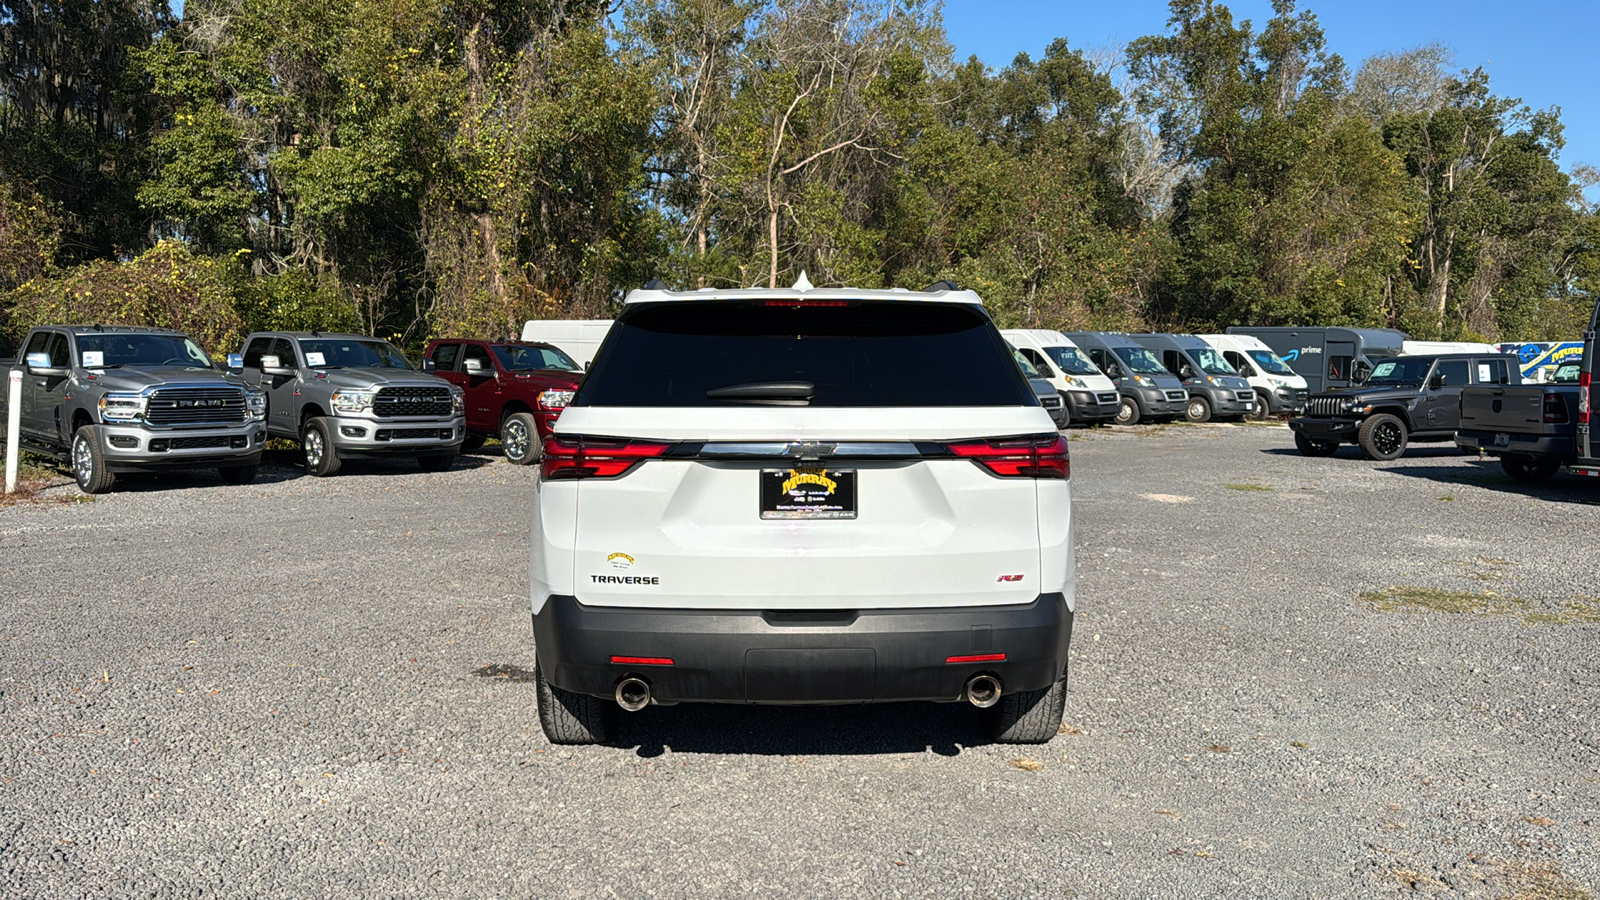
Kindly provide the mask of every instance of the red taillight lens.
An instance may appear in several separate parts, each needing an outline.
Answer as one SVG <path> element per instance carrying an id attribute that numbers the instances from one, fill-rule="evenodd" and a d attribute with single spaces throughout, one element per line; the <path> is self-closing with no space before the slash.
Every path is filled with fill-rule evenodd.
<path id="1" fill-rule="evenodd" d="M 1543 422 L 1548 423 L 1564 423 L 1568 421 L 1568 416 L 1565 403 L 1560 395 L 1552 393 L 1545 393 L 1543 400 Z"/>
<path id="2" fill-rule="evenodd" d="M 1058 435 L 1040 435 L 1038 436 L 952 443 L 944 446 L 958 457 L 971 458 L 999 476 L 1065 479 L 1070 478 L 1070 465 L 1067 440 Z"/>
<path id="3" fill-rule="evenodd" d="M 609 478 L 623 475 L 644 460 L 663 456 L 673 445 L 669 443 L 636 440 L 569 437 L 551 435 L 544 443 L 541 472 L 543 479 L 595 478 Z"/>
<path id="4" fill-rule="evenodd" d="M 1584 424 L 1590 423 L 1592 395 L 1592 386 L 1591 373 L 1580 373 L 1579 380 L 1580 389 L 1579 394 L 1578 422 Z"/>

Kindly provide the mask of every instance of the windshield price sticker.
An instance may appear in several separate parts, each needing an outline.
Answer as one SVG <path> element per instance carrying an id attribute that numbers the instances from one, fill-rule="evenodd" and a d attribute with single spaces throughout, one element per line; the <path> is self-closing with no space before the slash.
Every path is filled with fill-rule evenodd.
<path id="1" fill-rule="evenodd" d="M 313 367 L 320 367 L 326 365 L 325 360 L 325 355 L 320 352 L 314 352 L 308 351 L 306 354 L 307 365 Z"/>
<path id="2" fill-rule="evenodd" d="M 855 519 L 856 515 L 856 471 L 813 467 L 762 470 L 760 485 L 760 516 L 764 519 Z"/>
<path id="3" fill-rule="evenodd" d="M 82 365 L 86 368 L 100 368 L 104 366 L 104 355 L 103 351 L 82 351 Z"/>

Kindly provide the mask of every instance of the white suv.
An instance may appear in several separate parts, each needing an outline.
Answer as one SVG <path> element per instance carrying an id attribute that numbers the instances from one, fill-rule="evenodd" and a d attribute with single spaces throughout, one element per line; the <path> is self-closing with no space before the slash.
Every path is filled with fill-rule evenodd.
<path id="1" fill-rule="evenodd" d="M 545 444 L 532 527 L 531 588 L 540 724 L 555 744 L 609 740 L 619 711 L 682 702 L 801 704 L 967 700 L 981 708 L 991 736 L 1005 742 L 1048 742 L 1062 721 L 1074 597 L 1068 450 L 974 293 L 951 288 L 922 292 L 809 288 L 633 292 L 597 353 L 591 370 Z"/>

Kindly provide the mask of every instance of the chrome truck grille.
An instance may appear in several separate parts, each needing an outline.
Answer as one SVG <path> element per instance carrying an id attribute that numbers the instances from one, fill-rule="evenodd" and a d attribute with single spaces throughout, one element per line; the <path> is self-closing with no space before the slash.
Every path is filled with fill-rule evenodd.
<path id="1" fill-rule="evenodd" d="M 374 413 L 379 417 L 425 416 L 436 417 L 448 417 L 451 413 L 451 395 L 448 387 L 417 387 L 386 387 L 379 390 L 374 399 Z"/>
<path id="2" fill-rule="evenodd" d="M 146 407 L 146 420 L 149 425 L 169 427 L 233 425 L 243 423 L 247 417 L 244 393 L 241 389 L 230 387 L 197 387 L 193 388 L 169 388 L 157 390 L 151 394 Z"/>

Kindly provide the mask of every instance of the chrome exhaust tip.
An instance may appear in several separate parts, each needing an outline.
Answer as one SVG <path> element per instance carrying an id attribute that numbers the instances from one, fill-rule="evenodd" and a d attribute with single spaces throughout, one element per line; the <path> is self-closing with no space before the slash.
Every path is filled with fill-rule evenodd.
<path id="1" fill-rule="evenodd" d="M 966 699 L 974 706 L 980 708 L 986 708 L 991 707 L 998 703 L 1002 692 L 1001 684 L 996 677 L 984 674 L 973 676 L 967 683 L 964 694 Z"/>
<path id="2" fill-rule="evenodd" d="M 614 693 L 615 700 L 622 709 L 631 712 L 640 711 L 650 704 L 651 696 L 649 684 L 639 677 L 633 676 L 626 676 L 617 683 Z"/>

